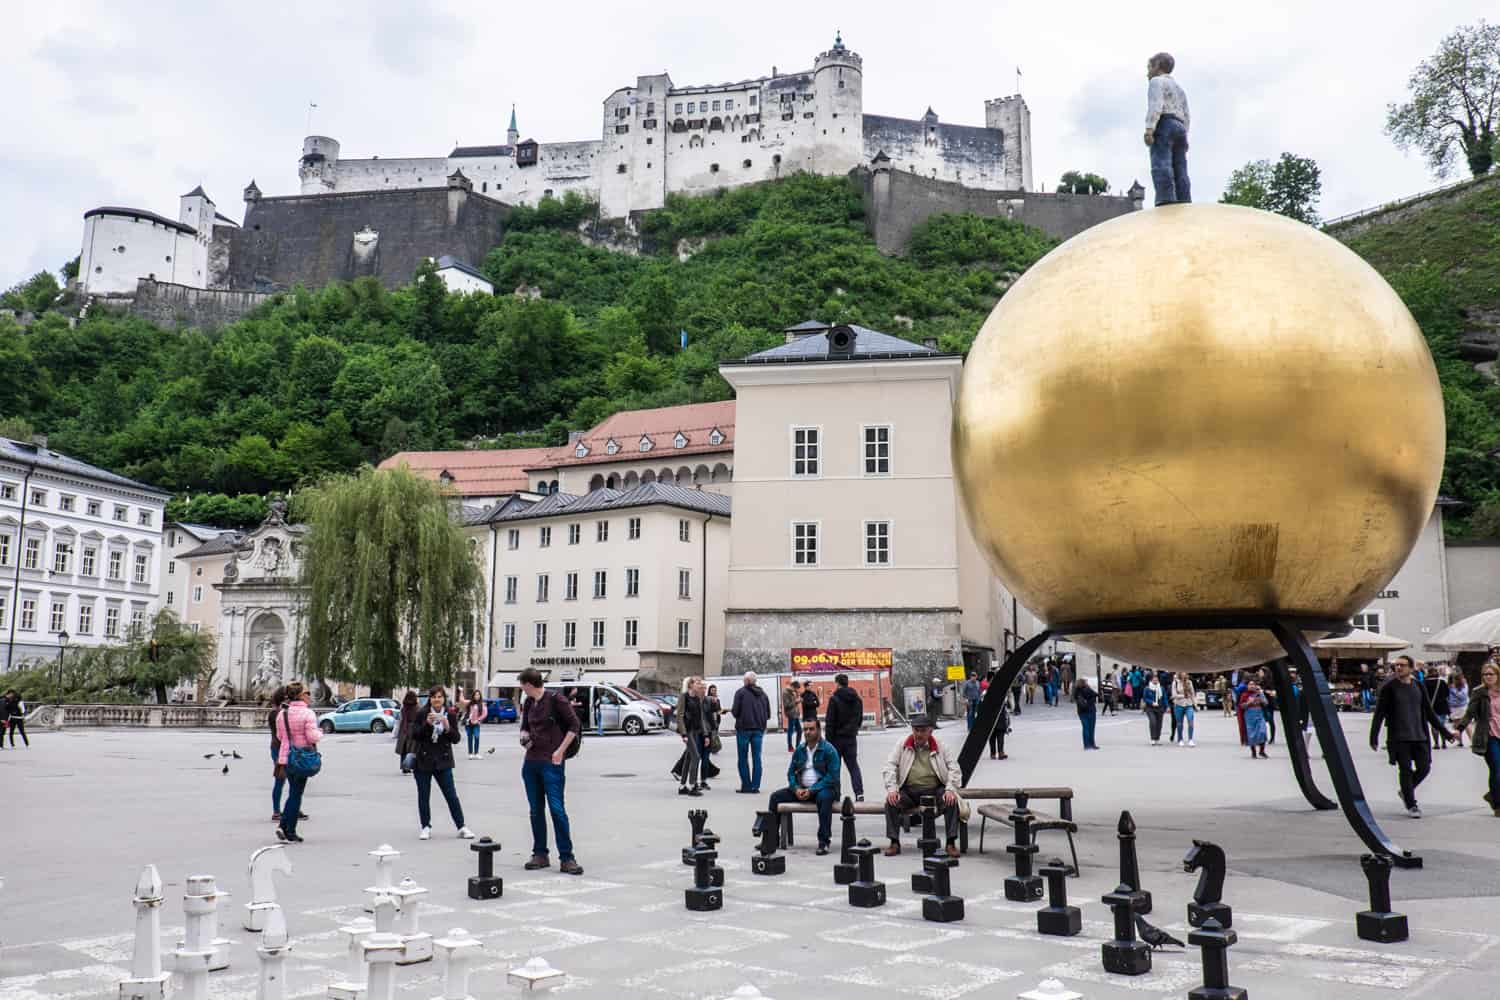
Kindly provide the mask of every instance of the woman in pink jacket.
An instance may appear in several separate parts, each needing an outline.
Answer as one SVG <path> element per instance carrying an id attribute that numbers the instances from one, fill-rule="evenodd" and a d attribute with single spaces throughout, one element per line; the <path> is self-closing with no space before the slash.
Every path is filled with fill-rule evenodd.
<path id="1" fill-rule="evenodd" d="M 291 746 L 303 748 L 316 746 L 321 735 L 315 715 L 307 704 L 307 691 L 301 682 L 292 682 L 286 686 L 286 700 L 274 723 L 279 746 L 277 761 L 279 773 L 284 775 L 288 786 L 288 795 L 283 807 L 277 836 L 280 841 L 302 842 L 304 838 L 297 834 L 296 829 L 307 777 L 294 775 L 285 771 Z"/>
<path id="2" fill-rule="evenodd" d="M 481 725 L 487 717 L 487 705 L 476 689 L 471 689 L 464 705 L 464 720 L 469 760 L 480 760 L 480 741 Z"/>

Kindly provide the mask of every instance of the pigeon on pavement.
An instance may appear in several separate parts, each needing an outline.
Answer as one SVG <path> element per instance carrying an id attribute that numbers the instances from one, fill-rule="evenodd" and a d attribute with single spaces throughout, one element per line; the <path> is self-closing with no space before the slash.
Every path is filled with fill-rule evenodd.
<path id="1" fill-rule="evenodd" d="M 211 752 L 203 755 L 204 759 L 211 759 L 216 755 Z"/>
<path id="2" fill-rule="evenodd" d="M 1141 938 L 1154 950 L 1169 945 L 1185 948 L 1185 944 L 1165 931 L 1148 923 L 1142 916 L 1136 915 L 1134 919 Z"/>
<path id="3" fill-rule="evenodd" d="M 493 755 L 497 748 L 491 747 L 486 751 L 487 755 Z"/>
<path id="4" fill-rule="evenodd" d="M 241 755 L 235 750 L 231 750 L 231 756 L 235 759 L 243 759 Z"/>
<path id="5" fill-rule="evenodd" d="M 225 764 L 222 769 L 221 773 L 227 775 L 229 772 L 229 765 Z"/>

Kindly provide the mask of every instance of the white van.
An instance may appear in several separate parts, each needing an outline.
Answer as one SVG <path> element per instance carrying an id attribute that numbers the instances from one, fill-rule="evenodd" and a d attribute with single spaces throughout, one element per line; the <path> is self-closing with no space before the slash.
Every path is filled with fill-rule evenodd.
<path id="1" fill-rule="evenodd" d="M 574 682 L 560 681 L 550 687 L 584 706 L 583 726 L 586 731 L 622 732 L 627 735 L 636 736 L 664 729 L 664 721 L 658 703 L 636 697 L 626 688 L 609 682 L 593 681 L 586 678 Z"/>

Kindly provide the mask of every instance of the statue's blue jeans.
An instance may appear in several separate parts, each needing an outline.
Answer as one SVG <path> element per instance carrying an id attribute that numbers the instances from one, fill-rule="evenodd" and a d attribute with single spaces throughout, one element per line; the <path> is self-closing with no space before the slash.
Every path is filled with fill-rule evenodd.
<path id="1" fill-rule="evenodd" d="M 1186 158 L 1188 146 L 1186 126 L 1176 116 L 1164 115 L 1158 121 L 1150 151 L 1151 173 L 1155 190 L 1155 204 L 1159 206 L 1176 203 L 1186 203 L 1192 201 Z"/>

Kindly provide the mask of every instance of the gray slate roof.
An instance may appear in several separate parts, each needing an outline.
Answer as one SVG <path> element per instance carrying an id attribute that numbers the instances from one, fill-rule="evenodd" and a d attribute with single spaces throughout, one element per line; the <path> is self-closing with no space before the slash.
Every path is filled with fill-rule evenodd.
<path id="1" fill-rule="evenodd" d="M 492 517 L 497 522 L 528 520 L 549 516 L 593 513 L 656 505 L 665 505 L 711 515 L 729 517 L 731 512 L 730 498 L 722 495 L 673 485 L 650 483 L 625 491 L 601 488 L 582 496 L 560 493 L 552 494 L 525 509 L 514 510 Z"/>
<path id="2" fill-rule="evenodd" d="M 205 556 L 227 554 L 232 553 L 243 537 L 240 532 L 228 531 L 216 538 L 211 539 L 190 550 L 176 557 L 183 560 Z"/>
<path id="3" fill-rule="evenodd" d="M 861 326 L 850 325 L 856 335 L 853 352 L 848 360 L 861 360 L 885 357 L 946 356 L 934 349 Z M 829 360 L 829 345 L 827 337 L 818 332 L 806 334 L 791 342 L 755 353 L 741 360 L 721 362 L 725 365 Z M 823 326 L 813 327 L 804 322 L 790 329 L 799 331 L 813 329 L 825 331 L 831 327 Z"/>
<path id="4" fill-rule="evenodd" d="M 442 255 L 437 258 L 436 264 L 440 270 L 450 267 L 489 283 L 490 279 L 484 273 L 451 255 Z"/>
<path id="5" fill-rule="evenodd" d="M 449 158 L 503 156 L 510 156 L 514 154 L 514 147 L 510 145 L 482 145 L 478 146 L 457 146 L 449 154 Z"/>
<path id="6" fill-rule="evenodd" d="M 0 436 L 0 460 L 10 461 L 62 473 L 98 480 L 102 482 L 144 491 L 163 497 L 171 497 L 170 493 L 150 485 L 136 481 L 29 442 L 22 442 Z"/>

